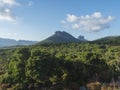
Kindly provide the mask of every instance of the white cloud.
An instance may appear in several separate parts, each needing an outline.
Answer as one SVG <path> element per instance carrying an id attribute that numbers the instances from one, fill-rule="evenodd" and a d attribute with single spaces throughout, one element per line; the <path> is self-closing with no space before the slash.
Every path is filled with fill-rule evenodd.
<path id="1" fill-rule="evenodd" d="M 10 21 L 14 22 L 12 21 L 15 21 L 16 17 L 12 15 L 11 10 L 9 9 L 3 9 L 5 10 L 1 10 L 0 15 L 0 20 Z"/>
<path id="2" fill-rule="evenodd" d="M 18 1 L 14 0 L 0 0 L 0 20 L 8 21 L 12 21 L 12 22 L 16 20 L 16 16 L 14 16 L 11 9 L 13 9 L 11 8 L 20 4 L 16 2 Z"/>
<path id="3" fill-rule="evenodd" d="M 110 16 L 103 16 L 102 13 L 98 12 L 93 13 L 92 15 L 78 16 L 72 14 L 68 14 L 65 20 L 61 20 L 63 21 L 61 22 L 63 25 L 68 27 L 69 28 L 80 30 L 90 31 L 94 31 L 92 32 L 103 30 L 110 27 L 110 22 L 114 20 L 114 17 Z"/>
<path id="4" fill-rule="evenodd" d="M 1 5 L 9 5 L 14 6 L 12 5 L 17 5 L 19 4 L 15 1 L 17 0 L 0 0 Z"/>
<path id="5" fill-rule="evenodd" d="M 66 20 L 69 22 L 74 22 L 79 18 L 74 15 L 68 14 Z"/>
<path id="6" fill-rule="evenodd" d="M 95 18 L 101 18 L 102 16 L 103 15 L 99 12 L 95 12 L 92 16 Z"/>

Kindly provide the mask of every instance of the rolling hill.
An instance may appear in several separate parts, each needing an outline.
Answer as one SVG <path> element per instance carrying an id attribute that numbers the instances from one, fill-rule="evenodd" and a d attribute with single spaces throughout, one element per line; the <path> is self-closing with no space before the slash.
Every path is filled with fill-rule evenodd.
<path id="1" fill-rule="evenodd" d="M 110 36 L 102 38 L 92 41 L 92 43 L 103 44 L 116 45 L 120 45 L 120 36 Z"/>

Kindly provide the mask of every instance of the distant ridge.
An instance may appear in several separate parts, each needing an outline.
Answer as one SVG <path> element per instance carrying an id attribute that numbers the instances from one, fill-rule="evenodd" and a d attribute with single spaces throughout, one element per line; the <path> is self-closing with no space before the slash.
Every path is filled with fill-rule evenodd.
<path id="1" fill-rule="evenodd" d="M 0 38 L 0 47 L 14 46 L 21 45 L 32 45 L 36 43 L 37 43 L 37 41 L 33 41 L 23 40 L 19 40 L 17 41 L 13 39 Z"/>
<path id="2" fill-rule="evenodd" d="M 116 45 L 120 45 L 120 36 L 110 36 L 102 38 L 92 41 L 92 43 L 103 44 Z"/>
<path id="3" fill-rule="evenodd" d="M 73 36 L 70 34 L 64 31 L 56 31 L 55 34 L 54 34 L 46 39 L 40 42 L 39 43 L 39 44 L 52 43 L 61 43 L 74 42 L 81 42 L 86 41 L 83 37 L 81 40 L 80 38 L 78 39 Z"/>
<path id="4" fill-rule="evenodd" d="M 77 38 L 76 38 L 70 34 L 64 31 L 56 31 L 54 34 L 44 40 L 39 42 L 35 41 L 23 40 L 19 40 L 17 41 L 13 39 L 0 38 L 0 47 L 5 47 L 16 46 L 27 45 L 31 45 L 38 44 L 36 45 L 43 44 L 49 44 L 54 43 L 52 44 L 59 43 L 68 43 L 72 42 L 70 43 L 78 42 L 83 43 L 81 42 L 86 42 L 96 44 L 101 44 L 116 45 L 120 45 L 120 36 L 110 36 L 106 37 L 91 41 L 86 40 L 83 35 L 82 37 L 81 35 Z"/>

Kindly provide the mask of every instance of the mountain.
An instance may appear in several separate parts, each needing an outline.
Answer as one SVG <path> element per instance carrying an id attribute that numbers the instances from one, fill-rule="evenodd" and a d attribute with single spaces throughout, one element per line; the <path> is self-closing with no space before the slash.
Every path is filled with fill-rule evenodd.
<path id="1" fill-rule="evenodd" d="M 64 31 L 56 31 L 55 33 L 46 39 L 40 42 L 39 43 L 39 44 L 54 43 L 60 43 L 75 42 L 87 42 L 99 44 L 103 44 L 116 45 L 120 45 L 120 36 L 110 36 L 98 39 L 93 41 L 89 41 L 84 38 L 84 36 L 80 36 L 82 35 L 78 36 L 78 38 L 76 38 L 70 34 Z"/>
<path id="2" fill-rule="evenodd" d="M 0 38 L 0 47 L 15 46 L 18 45 L 31 45 L 37 43 L 36 41 L 21 40 L 17 41 L 13 39 L 10 39 Z"/>
<path id="3" fill-rule="evenodd" d="M 64 31 L 56 31 L 55 34 L 54 34 L 46 39 L 40 42 L 39 44 L 52 43 L 61 43 L 74 42 L 83 42 L 84 41 L 82 37 L 82 41 L 80 38 L 78 39 L 73 36 L 70 34 Z"/>
<path id="4" fill-rule="evenodd" d="M 16 42 L 18 43 L 16 44 L 21 45 L 31 45 L 37 43 L 37 41 L 33 41 L 25 40 L 20 40 Z"/>
<path id="5" fill-rule="evenodd" d="M 120 36 L 110 36 L 102 38 L 92 41 L 92 43 L 104 44 L 115 45 L 120 45 Z"/>
<path id="6" fill-rule="evenodd" d="M 82 35 L 78 36 L 78 38 L 79 40 L 84 42 L 87 41 L 84 37 L 85 36 L 80 36 Z"/>

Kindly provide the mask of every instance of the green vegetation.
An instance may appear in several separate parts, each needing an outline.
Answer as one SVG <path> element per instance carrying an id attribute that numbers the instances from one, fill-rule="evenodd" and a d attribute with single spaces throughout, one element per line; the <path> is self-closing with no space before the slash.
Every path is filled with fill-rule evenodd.
<path id="1" fill-rule="evenodd" d="M 106 37 L 93 41 L 91 42 L 93 43 L 103 44 L 116 45 L 120 45 L 120 36 L 108 36 L 110 37 Z"/>
<path id="2" fill-rule="evenodd" d="M 120 74 L 120 46 L 102 45 L 86 43 L 61 43 L 63 44 L 59 44 L 33 45 L 33 46 L 10 49 L 5 49 L 1 50 L 0 55 L 0 59 L 1 63 L 0 64 L 0 68 L 3 72 L 0 72 L 0 80 L 1 84 L 10 84 L 12 89 L 13 90 L 38 90 L 38 88 L 42 90 L 42 88 L 50 88 L 55 87 L 56 89 L 54 90 L 63 90 L 63 88 L 67 88 L 69 90 L 74 86 L 79 89 L 79 86 L 86 85 L 88 82 L 93 81 L 98 81 L 102 83 L 106 83 L 110 82 L 113 77 L 116 81 L 117 79 Z M 78 89 L 74 89 L 72 90 L 76 90 Z M 4 68 L 1 67 L 5 66 L 4 67 Z"/>

